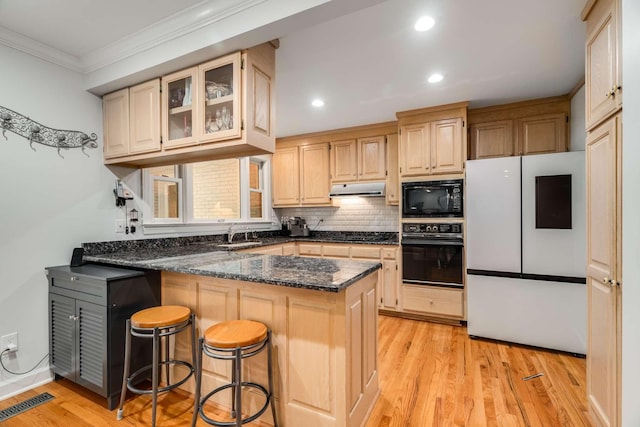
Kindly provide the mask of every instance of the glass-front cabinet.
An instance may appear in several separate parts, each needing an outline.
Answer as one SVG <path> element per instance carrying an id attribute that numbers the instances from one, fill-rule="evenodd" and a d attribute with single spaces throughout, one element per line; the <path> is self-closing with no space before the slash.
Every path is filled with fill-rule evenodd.
<path id="1" fill-rule="evenodd" d="M 164 148 L 175 148 L 241 137 L 240 99 L 241 87 L 241 53 L 237 52 L 179 72 L 163 77 L 163 110 L 165 114 L 163 140 Z"/>
<path id="2" fill-rule="evenodd" d="M 199 112 L 198 138 L 200 142 L 208 142 L 225 139 L 241 137 L 241 125 L 239 96 L 241 89 L 241 53 L 239 52 L 202 64 L 198 67 L 199 87 L 199 95 L 198 102 L 200 107 Z"/>
<path id="3" fill-rule="evenodd" d="M 162 111 L 165 116 L 163 122 L 163 142 L 164 148 L 181 147 L 197 143 L 197 139 L 194 129 L 198 128 L 198 115 L 197 108 L 199 95 L 197 79 L 198 77 L 197 66 L 162 77 Z"/>

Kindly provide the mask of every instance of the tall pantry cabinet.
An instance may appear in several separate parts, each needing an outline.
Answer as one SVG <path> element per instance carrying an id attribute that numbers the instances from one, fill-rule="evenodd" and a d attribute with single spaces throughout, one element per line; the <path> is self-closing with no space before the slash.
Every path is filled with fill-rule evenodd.
<path id="1" fill-rule="evenodd" d="M 620 47 L 620 0 L 589 0 L 582 13 L 582 18 L 587 24 L 585 92 L 586 121 L 587 252 L 588 332 L 587 365 L 587 400 L 590 416 L 594 425 L 611 427 L 620 426 L 621 400 L 621 297 L 622 293 L 621 272 L 621 202 L 621 163 L 622 89 Z"/>

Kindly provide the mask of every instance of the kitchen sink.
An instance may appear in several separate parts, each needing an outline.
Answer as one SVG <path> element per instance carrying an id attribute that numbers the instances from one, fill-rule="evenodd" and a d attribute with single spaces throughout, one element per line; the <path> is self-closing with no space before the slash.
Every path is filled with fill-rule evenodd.
<path id="1" fill-rule="evenodd" d="M 247 241 L 245 242 L 232 243 L 224 244 L 220 244 L 216 245 L 216 246 L 224 248 L 240 248 L 249 246 L 253 246 L 258 245 L 263 243 L 260 241 Z"/>

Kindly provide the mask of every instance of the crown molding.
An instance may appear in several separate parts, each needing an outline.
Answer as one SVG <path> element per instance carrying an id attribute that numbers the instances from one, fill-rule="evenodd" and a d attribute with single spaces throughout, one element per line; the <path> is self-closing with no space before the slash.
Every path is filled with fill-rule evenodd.
<path id="1" fill-rule="evenodd" d="M 83 72 L 89 73 L 176 39 L 250 9 L 270 0 L 246 0 L 239 2 L 235 0 L 206 0 L 179 12 L 168 18 L 146 27 L 131 35 L 103 48 L 93 51 L 82 57 Z"/>
<path id="2" fill-rule="evenodd" d="M 239 2 L 235 0 L 204 0 L 199 3 L 183 10 L 165 19 L 144 28 L 107 46 L 95 50 L 79 57 L 74 56 L 0 26 L 0 43 L 47 61 L 77 72 L 88 74 L 127 58 L 161 45 L 228 18 L 246 11 L 270 0 L 244 0 Z"/>
<path id="3" fill-rule="evenodd" d="M 85 73 L 81 60 L 77 57 L 61 51 L 45 44 L 0 26 L 0 43 L 7 46 L 43 60 L 63 67 L 76 72 Z"/>

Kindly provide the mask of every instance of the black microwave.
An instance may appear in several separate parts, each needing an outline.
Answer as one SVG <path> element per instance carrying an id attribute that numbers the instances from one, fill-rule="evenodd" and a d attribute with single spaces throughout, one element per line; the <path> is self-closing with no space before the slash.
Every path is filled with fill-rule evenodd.
<path id="1" fill-rule="evenodd" d="M 402 218 L 449 218 L 454 217 L 459 218 L 463 218 L 463 179 L 456 180 L 427 181 L 423 182 L 406 182 L 402 183 L 402 193 L 403 197 L 402 206 Z"/>

